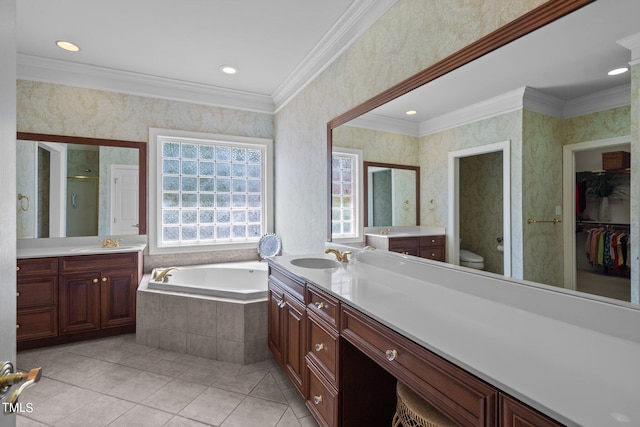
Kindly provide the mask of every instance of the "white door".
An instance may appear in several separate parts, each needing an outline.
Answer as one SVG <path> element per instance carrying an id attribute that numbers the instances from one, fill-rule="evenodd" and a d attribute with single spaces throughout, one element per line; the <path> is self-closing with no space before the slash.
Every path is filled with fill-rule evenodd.
<path id="1" fill-rule="evenodd" d="M 138 234 L 139 230 L 139 214 L 138 210 L 139 194 L 139 173 L 138 166 L 130 165 L 112 165 L 111 170 L 111 229 L 110 234 L 115 235 L 125 235 Z"/>

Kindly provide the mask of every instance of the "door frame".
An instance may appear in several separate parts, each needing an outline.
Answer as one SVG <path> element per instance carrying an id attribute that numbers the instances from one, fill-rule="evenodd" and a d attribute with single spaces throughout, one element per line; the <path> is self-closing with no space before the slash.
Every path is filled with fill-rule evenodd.
<path id="1" fill-rule="evenodd" d="M 576 237 L 575 230 L 576 226 L 575 209 L 575 154 L 579 152 L 631 143 L 631 135 L 626 136 L 602 139 L 570 144 L 563 146 L 563 253 L 564 263 L 563 282 L 566 289 L 576 290 L 577 285 L 576 280 L 577 272 L 576 255 Z"/>
<path id="2" fill-rule="evenodd" d="M 504 261 L 503 276 L 511 277 L 511 171 L 510 140 L 492 143 L 454 151 L 448 152 L 448 220 L 447 245 L 447 263 L 459 265 L 459 180 L 460 159 L 466 157 L 497 152 L 502 152 L 503 158 L 503 254 Z"/>

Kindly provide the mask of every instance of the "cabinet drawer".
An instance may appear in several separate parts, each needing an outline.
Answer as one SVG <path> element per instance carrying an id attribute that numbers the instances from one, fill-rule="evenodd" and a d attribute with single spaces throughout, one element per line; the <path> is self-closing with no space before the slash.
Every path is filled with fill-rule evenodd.
<path id="1" fill-rule="evenodd" d="M 420 252 L 420 257 L 440 261 L 445 261 L 445 254 L 444 247 L 421 247 Z"/>
<path id="2" fill-rule="evenodd" d="M 339 300 L 316 288 L 311 286 L 307 286 L 307 307 L 314 313 L 327 322 L 336 329 L 338 328 L 339 304 Z"/>
<path id="3" fill-rule="evenodd" d="M 504 394 L 500 393 L 500 427 L 562 427 L 563 425 L 554 421 L 542 414 L 518 401 Z"/>
<path id="4" fill-rule="evenodd" d="M 423 398 L 453 420 L 463 426 L 495 426 L 497 407 L 497 391 L 461 369 L 386 327 L 343 304 L 341 316 L 342 336 L 401 381 L 410 386 Z"/>
<path id="5" fill-rule="evenodd" d="M 49 277 L 44 276 L 42 277 L 35 276 L 30 278 L 21 278 L 17 284 L 17 309 L 57 304 L 58 286 L 57 276 Z"/>
<path id="6" fill-rule="evenodd" d="M 55 307 L 43 307 L 45 308 L 27 309 L 19 310 L 17 314 L 17 341 L 23 341 L 41 338 L 54 337 L 58 335 L 57 310 Z"/>
<path id="7" fill-rule="evenodd" d="M 420 246 L 420 239 L 417 237 L 406 237 L 402 238 L 389 238 L 389 251 L 398 251 L 402 250 L 403 251 L 409 248 L 415 247 L 416 248 Z"/>
<path id="8" fill-rule="evenodd" d="M 66 273 L 96 271 L 102 271 L 106 269 L 126 269 L 130 268 L 133 269 L 137 268 L 139 252 L 127 252 L 125 253 L 120 253 L 93 255 L 70 256 L 60 257 L 60 273 Z"/>
<path id="9" fill-rule="evenodd" d="M 57 256 L 52 258 L 33 258 L 17 259 L 17 276 L 19 280 L 22 276 L 40 275 L 58 275 L 58 260 Z"/>
<path id="10" fill-rule="evenodd" d="M 339 341 L 337 331 L 327 327 L 322 321 L 316 320 L 315 315 L 309 313 L 308 318 L 307 346 L 306 350 L 307 356 L 314 363 L 323 371 L 327 379 L 331 382 L 334 387 L 338 388 L 338 376 L 337 372 L 338 366 L 337 361 L 339 360 L 338 345 Z"/>
<path id="11" fill-rule="evenodd" d="M 269 279 L 282 287 L 303 302 L 304 302 L 305 286 L 304 282 L 288 272 L 279 269 L 270 263 L 269 268 Z"/>
<path id="12" fill-rule="evenodd" d="M 445 244 L 445 236 L 439 235 L 435 236 L 421 236 L 420 239 L 420 245 L 421 247 L 430 246 L 444 246 Z"/>
<path id="13" fill-rule="evenodd" d="M 308 407 L 320 425 L 326 427 L 338 427 L 338 393 L 323 377 L 312 364 L 307 364 L 309 397 L 306 403 Z"/>

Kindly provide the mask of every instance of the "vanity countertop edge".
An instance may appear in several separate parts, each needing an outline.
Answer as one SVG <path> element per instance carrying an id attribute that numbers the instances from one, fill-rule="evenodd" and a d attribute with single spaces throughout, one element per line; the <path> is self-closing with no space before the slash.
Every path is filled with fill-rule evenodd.
<path id="1" fill-rule="evenodd" d="M 46 257 L 67 256 L 96 255 L 113 253 L 136 252 L 144 251 L 147 245 L 146 235 L 132 235 L 130 236 L 120 236 L 111 238 L 120 240 L 118 247 L 103 247 L 99 237 L 94 237 L 60 238 L 34 239 L 19 239 L 17 245 L 17 258 L 20 259 Z"/>
<path id="2" fill-rule="evenodd" d="M 274 263 L 316 286 L 393 330 L 552 418 L 569 426 L 589 426 L 598 427 L 626 425 L 619 420 L 629 419 L 631 424 L 640 422 L 640 409 L 636 400 L 640 392 L 640 340 L 627 339 L 582 325 L 549 316 L 544 313 L 512 306 L 494 292 L 504 289 L 504 282 L 526 282 L 467 272 L 464 268 L 437 263 L 411 261 L 411 257 L 397 257 L 393 262 L 419 272 L 422 278 L 386 270 L 383 265 L 391 258 L 369 251 L 356 254 L 356 260 L 332 269 L 314 269 L 299 267 L 291 263 L 293 259 L 303 257 L 329 257 L 325 255 L 283 255 L 269 259 Z M 560 292 L 553 296 L 548 289 L 513 286 L 511 297 L 529 298 L 536 293 L 554 303 L 554 308 L 562 307 L 567 298 L 567 310 L 576 310 L 575 295 Z M 636 320 L 635 325 L 640 325 L 640 310 L 606 303 L 600 310 L 621 310 L 622 318 Z M 456 281 L 476 281 L 479 287 L 486 286 L 482 291 L 466 292 L 449 284 Z M 598 308 L 598 300 L 588 302 Z M 369 261 L 357 261 L 358 256 Z"/>

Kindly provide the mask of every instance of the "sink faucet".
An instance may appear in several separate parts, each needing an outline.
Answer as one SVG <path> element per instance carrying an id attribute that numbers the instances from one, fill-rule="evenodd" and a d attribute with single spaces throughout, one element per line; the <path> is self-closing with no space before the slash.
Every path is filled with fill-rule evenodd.
<path id="1" fill-rule="evenodd" d="M 172 274 L 167 274 L 171 271 L 173 270 L 177 270 L 179 269 L 175 267 L 171 267 L 165 269 L 159 273 L 155 272 L 152 278 L 152 279 L 156 281 L 162 281 L 163 283 L 167 283 Z"/>
<path id="2" fill-rule="evenodd" d="M 4 373 L 13 371 L 13 365 L 9 362 L 5 362 L 2 368 L 2 376 L 0 376 L 0 390 L 6 390 L 13 385 L 20 384 L 10 395 L 7 401 L 8 405 L 4 405 L 3 411 L 5 415 L 15 411 L 17 401 L 21 393 L 27 388 L 40 381 L 42 373 L 42 368 L 35 368 L 27 373 Z M 4 394 L 5 391 L 1 392 Z"/>
<path id="3" fill-rule="evenodd" d="M 340 262 L 346 263 L 349 261 L 348 256 L 348 255 L 352 253 L 351 251 L 345 251 L 341 253 L 341 252 L 335 249 L 331 248 L 326 250 L 325 249 L 325 254 L 332 253 L 335 255 L 336 259 Z"/>
<path id="4" fill-rule="evenodd" d="M 104 240 L 100 240 L 101 243 L 104 248 L 115 248 L 119 247 L 119 244 L 120 240 L 118 239 L 114 239 L 108 238 Z"/>

